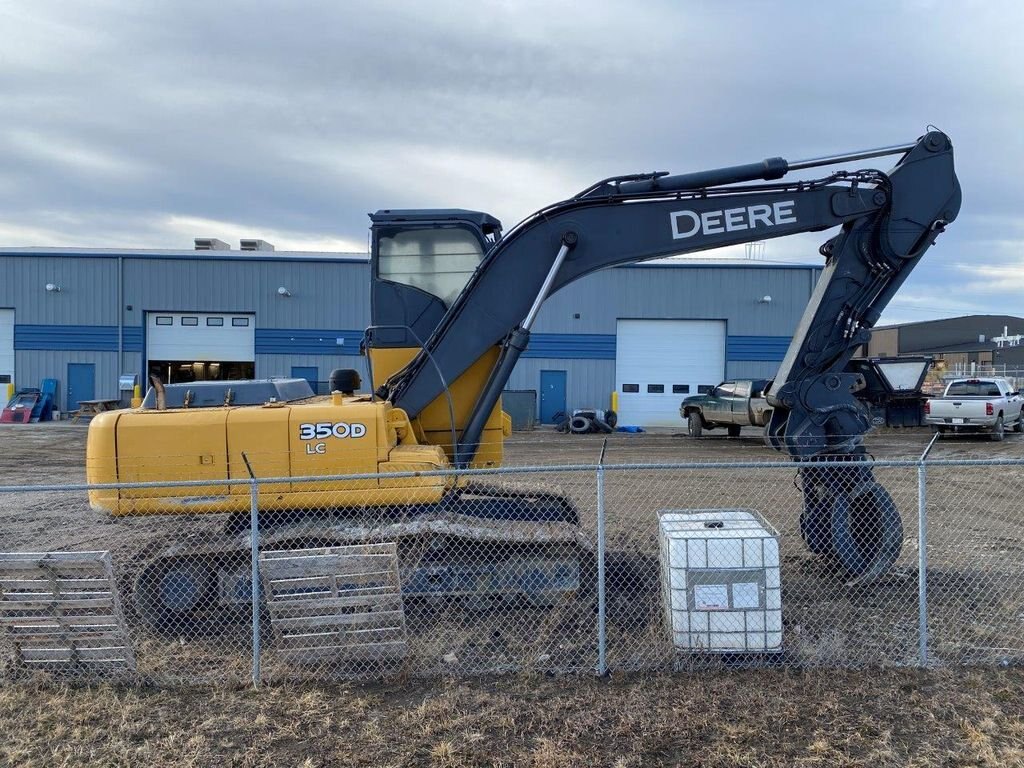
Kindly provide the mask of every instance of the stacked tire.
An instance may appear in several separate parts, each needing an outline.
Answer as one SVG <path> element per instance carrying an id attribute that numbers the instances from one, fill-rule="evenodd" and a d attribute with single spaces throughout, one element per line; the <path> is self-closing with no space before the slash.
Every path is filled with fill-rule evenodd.
<path id="1" fill-rule="evenodd" d="M 579 409 L 573 411 L 571 415 L 561 413 L 555 414 L 556 428 L 558 432 L 577 434 L 609 434 L 613 432 L 617 423 L 617 413 L 612 410 L 595 410 Z"/>

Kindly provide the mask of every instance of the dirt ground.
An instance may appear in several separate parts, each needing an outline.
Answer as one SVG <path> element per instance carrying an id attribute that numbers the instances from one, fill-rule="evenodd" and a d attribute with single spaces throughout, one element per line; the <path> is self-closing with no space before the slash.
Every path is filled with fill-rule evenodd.
<path id="1" fill-rule="evenodd" d="M 877 468 L 874 476 L 888 489 L 901 513 L 904 538 L 901 555 L 889 573 L 866 588 L 851 587 L 842 571 L 805 550 L 799 527 L 803 501 L 794 467 L 764 446 L 757 429 L 733 440 L 713 433 L 696 441 L 669 429 L 639 435 L 585 436 L 563 435 L 544 428 L 512 435 L 507 444 L 507 467 L 552 467 L 548 470 L 487 479 L 489 483 L 534 488 L 569 497 L 579 511 L 586 547 L 596 546 L 596 489 L 594 471 L 564 472 L 557 467 L 596 464 L 604 452 L 608 579 L 608 662 L 615 670 L 669 670 L 693 662 L 676 654 L 663 627 L 659 582 L 657 515 L 662 510 L 740 508 L 760 512 L 779 532 L 782 562 L 784 651 L 779 660 L 791 666 L 903 666 L 916 663 L 918 653 L 917 578 L 918 475 L 915 467 Z M 216 635 L 214 643 L 189 642 L 190 656 L 169 650 L 195 638 L 186 625 L 170 637 L 154 637 L 130 611 L 133 585 L 142 564 L 155 553 L 174 550 L 187 541 L 203 546 L 222 537 L 224 515 L 145 516 L 113 519 L 88 507 L 84 492 L 33 491 L 32 485 L 83 482 L 85 426 L 58 424 L 0 428 L 0 477 L 26 489 L 0 495 L 0 551 L 111 550 L 141 647 L 140 664 L 156 682 L 194 681 L 196 666 L 207 676 L 244 679 L 246 633 Z M 1019 467 L 932 467 L 928 471 L 930 660 L 934 664 L 1024 664 L 1024 513 L 1018 500 L 1024 495 L 1024 474 Z M 595 622 L 591 596 L 584 595 L 547 609 L 493 610 L 483 616 L 448 610 L 410 616 L 413 644 L 406 671 L 420 676 L 452 671 L 452 657 L 459 672 L 490 673 L 525 667 L 559 672 L 586 671 L 593 667 Z M 931 459 L 1022 457 L 1024 436 L 1013 434 L 1000 444 L 977 438 L 942 439 L 933 447 Z M 915 459 L 932 438 L 926 430 L 881 429 L 867 436 L 867 449 L 877 459 Z M 693 469 L 616 469 L 630 464 L 699 462 Z M 327 508 L 312 527 L 325 530 L 333 524 Z M 756 467 L 731 469 L 718 464 L 737 461 L 757 463 Z M 267 659 L 267 674 L 293 678 Z M 244 533 L 229 540 L 244 551 L 248 546 Z M 231 663 L 215 663 L 228 649 Z"/>
<path id="2" fill-rule="evenodd" d="M 779 461 L 754 432 L 733 440 L 713 434 L 696 441 L 668 429 L 642 435 L 571 436 L 540 430 L 515 434 L 508 443 L 509 467 L 592 464 L 605 452 L 610 587 L 608 661 L 614 672 L 610 681 L 591 680 L 593 614 L 564 609 L 554 635 L 551 611 L 501 611 L 448 624 L 423 623 L 414 674 L 440 674 L 427 682 L 401 678 L 386 684 L 327 683 L 274 685 L 255 694 L 242 688 L 248 668 L 243 641 L 210 647 L 179 637 L 156 636 L 132 627 L 146 679 L 161 684 L 212 682 L 213 689 L 36 687 L 32 682 L 0 685 L 0 762 L 5 764 L 306 765 L 1024 765 L 1024 676 L 1016 667 L 1024 658 L 1024 475 L 1019 467 L 935 467 L 928 469 L 930 629 L 933 671 L 885 669 L 914 663 L 917 651 L 917 469 L 879 469 L 876 474 L 902 511 L 904 550 L 891 574 L 870 589 L 850 589 L 843 577 L 803 549 L 799 532 L 800 494 L 791 468 L 616 471 L 615 465 L 664 462 Z M 779 531 L 782 544 L 786 661 L 792 669 L 683 671 L 672 675 L 627 671 L 680 669 L 659 622 L 656 514 L 664 508 L 748 507 L 763 513 Z M 84 494 L 23 490 L 0 496 L 0 551 L 109 548 L 127 571 L 139 551 L 187 536 L 201 539 L 219 525 L 215 520 L 151 518 L 112 520 L 89 509 Z M 64 424 L 0 427 L 0 484 L 22 486 L 82 482 L 86 427 Z M 586 532 L 592 532 L 596 505 L 593 474 L 548 471 L 513 478 L 572 497 Z M 1024 438 L 1015 434 L 998 444 L 968 438 L 940 440 L 930 458 L 1021 458 Z M 867 449 L 878 459 L 916 459 L 931 438 L 925 430 L 878 430 L 867 437 Z M 458 658 L 459 670 L 520 668 L 508 677 L 453 680 L 445 658 Z M 576 617 L 579 641 L 566 642 L 566 612 Z M 835 672 L 835 664 L 867 668 Z"/>

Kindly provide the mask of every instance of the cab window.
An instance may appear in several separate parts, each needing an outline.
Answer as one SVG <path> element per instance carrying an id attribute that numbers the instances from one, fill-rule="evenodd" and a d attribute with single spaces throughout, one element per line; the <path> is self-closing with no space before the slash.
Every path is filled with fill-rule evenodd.
<path id="1" fill-rule="evenodd" d="M 733 396 L 735 392 L 735 384 L 732 382 L 725 382 L 716 387 L 713 394 L 717 397 L 726 397 Z"/>
<path id="2" fill-rule="evenodd" d="M 396 230 L 389 234 L 381 232 L 378 242 L 377 276 L 387 280 L 412 286 L 436 296 L 449 306 L 459 294 L 483 258 L 483 248 L 477 236 L 470 230 L 458 227 Z"/>
<path id="3" fill-rule="evenodd" d="M 946 397 L 961 396 L 972 396 L 997 397 L 1001 395 L 998 385 L 994 382 L 988 382 L 976 380 L 967 380 L 965 381 L 957 381 L 950 384 L 946 393 Z"/>

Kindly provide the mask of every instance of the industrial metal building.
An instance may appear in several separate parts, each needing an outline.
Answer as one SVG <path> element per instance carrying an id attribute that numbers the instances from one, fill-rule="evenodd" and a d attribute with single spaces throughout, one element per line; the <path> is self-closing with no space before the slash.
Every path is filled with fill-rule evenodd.
<path id="1" fill-rule="evenodd" d="M 58 379 L 57 405 L 73 411 L 80 400 L 129 398 L 131 381 L 145 382 L 151 372 L 168 381 L 247 377 L 296 376 L 323 383 L 335 367 L 366 369 L 358 347 L 369 318 L 369 268 L 366 255 L 266 251 L 261 241 L 244 241 L 250 250 L 233 251 L 214 240 L 212 250 L 0 249 L 0 382 L 13 381 L 20 387 L 38 387 L 43 378 Z M 542 310 L 529 345 L 507 388 L 537 392 L 537 417 L 547 422 L 556 411 L 580 407 L 606 408 L 617 390 L 621 424 L 678 425 L 678 401 L 730 377 L 770 377 L 775 373 L 820 272 L 820 267 L 741 260 L 722 262 L 693 259 L 616 268 L 586 277 L 552 296 Z"/>
<path id="2" fill-rule="evenodd" d="M 908 323 L 874 328 L 867 352 L 872 356 L 932 355 L 944 370 L 963 372 L 983 371 L 988 372 L 1012 371 L 1018 372 L 1024 369 L 1024 318 L 1006 315 L 969 315 L 958 317 Z"/>

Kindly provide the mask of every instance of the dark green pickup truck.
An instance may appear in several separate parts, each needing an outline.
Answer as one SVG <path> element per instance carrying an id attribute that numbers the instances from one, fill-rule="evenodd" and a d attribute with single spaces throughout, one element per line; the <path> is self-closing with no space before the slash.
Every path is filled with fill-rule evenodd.
<path id="1" fill-rule="evenodd" d="M 709 394 L 691 396 L 684 399 L 680 406 L 680 415 L 687 422 L 688 434 L 692 437 L 700 437 L 703 430 L 725 427 L 730 437 L 739 437 L 741 426 L 765 426 L 770 418 L 771 408 L 764 396 L 772 380 L 736 380 L 722 382 Z"/>

